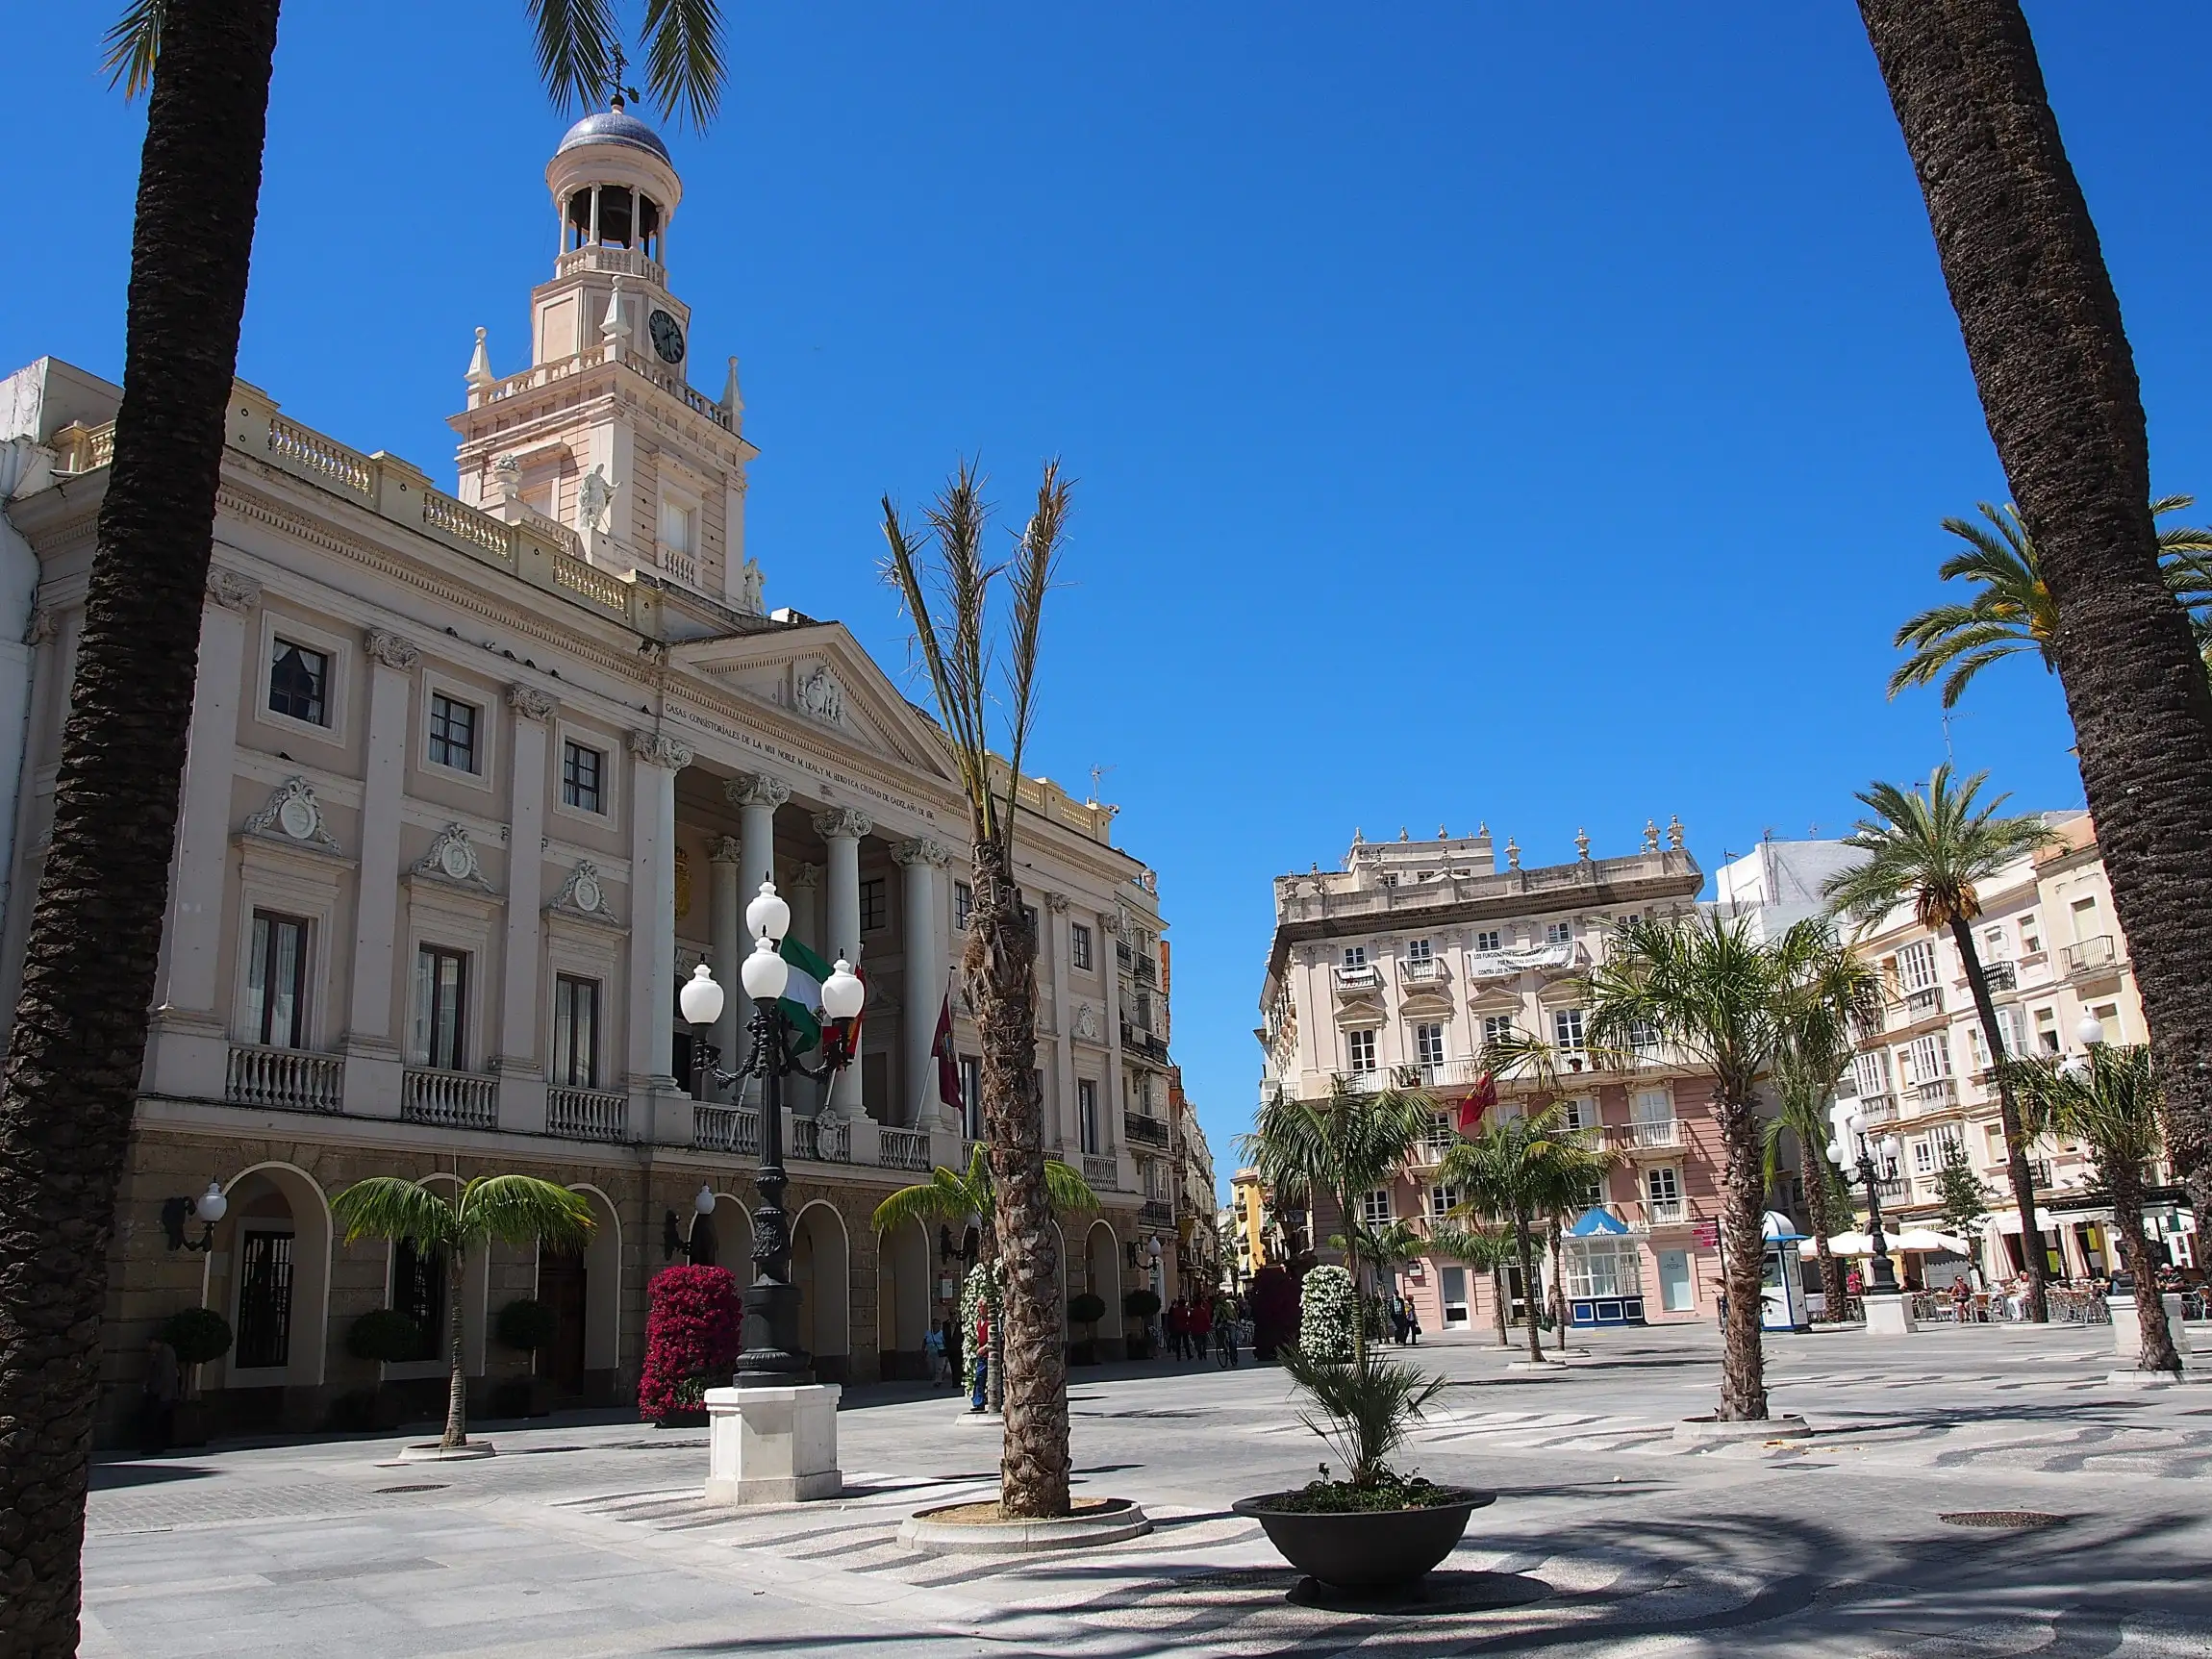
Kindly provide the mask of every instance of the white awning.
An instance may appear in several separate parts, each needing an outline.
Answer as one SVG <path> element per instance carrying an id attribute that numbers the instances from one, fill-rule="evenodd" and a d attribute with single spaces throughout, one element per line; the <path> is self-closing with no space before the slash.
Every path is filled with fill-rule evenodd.
<path id="1" fill-rule="evenodd" d="M 2020 1217 L 2018 1210 L 2008 1210 L 1996 1214 L 1987 1223 L 2000 1233 L 2007 1235 L 2019 1235 L 2022 1231 Z M 2038 1231 L 2055 1231 L 2056 1223 L 2049 1212 L 2039 1208 L 2037 1212 Z"/>

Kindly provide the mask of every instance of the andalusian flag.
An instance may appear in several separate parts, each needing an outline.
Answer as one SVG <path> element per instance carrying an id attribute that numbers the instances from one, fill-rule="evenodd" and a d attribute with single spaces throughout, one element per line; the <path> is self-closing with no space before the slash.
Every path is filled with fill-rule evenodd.
<path id="1" fill-rule="evenodd" d="M 779 1006 L 792 1032 L 792 1050 L 802 1054 L 818 1046 L 821 1035 L 821 988 L 834 968 L 794 938 L 788 936 L 780 942 L 778 953 L 789 968 L 788 982 Z"/>

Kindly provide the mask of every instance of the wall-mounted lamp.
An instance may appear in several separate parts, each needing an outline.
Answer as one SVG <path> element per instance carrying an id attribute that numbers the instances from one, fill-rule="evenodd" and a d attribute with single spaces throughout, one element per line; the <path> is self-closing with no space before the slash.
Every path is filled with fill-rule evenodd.
<path id="1" fill-rule="evenodd" d="M 169 1248 L 205 1252 L 212 1248 L 214 1228 L 227 1214 L 227 1199 L 218 1182 L 211 1180 L 206 1192 L 197 1198 L 175 1196 L 164 1201 L 161 1217 Z M 202 1223 L 201 1236 L 196 1240 L 188 1239 L 185 1228 L 194 1219 Z"/>

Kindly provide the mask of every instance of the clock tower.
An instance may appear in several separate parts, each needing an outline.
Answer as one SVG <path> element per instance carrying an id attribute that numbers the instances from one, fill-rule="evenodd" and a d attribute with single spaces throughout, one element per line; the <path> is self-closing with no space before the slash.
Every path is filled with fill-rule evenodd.
<path id="1" fill-rule="evenodd" d="M 743 511 L 747 465 L 758 453 L 743 438 L 736 358 L 730 357 L 719 399 L 691 387 L 691 313 L 668 287 L 666 247 L 683 189 L 663 140 L 617 101 L 568 130 L 545 171 L 560 231 L 554 273 L 532 293 L 530 367 L 503 377 L 492 372 L 486 330 L 481 329 L 467 372 L 468 405 L 451 423 L 459 434 L 459 495 L 510 521 L 553 519 L 571 534 L 575 549 L 591 564 L 635 580 L 641 574 L 760 615 L 760 576 L 744 553 Z"/>

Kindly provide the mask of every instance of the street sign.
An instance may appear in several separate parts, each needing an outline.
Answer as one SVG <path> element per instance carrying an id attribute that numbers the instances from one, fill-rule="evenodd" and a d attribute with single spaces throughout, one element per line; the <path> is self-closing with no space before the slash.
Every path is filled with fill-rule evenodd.
<path id="1" fill-rule="evenodd" d="M 1717 1220 L 1708 1220 L 1697 1223 L 1694 1232 L 1695 1242 L 1698 1247 L 1708 1249 L 1717 1248 L 1719 1244 L 1719 1224 Z"/>

